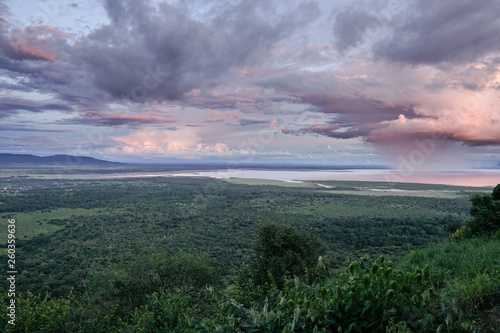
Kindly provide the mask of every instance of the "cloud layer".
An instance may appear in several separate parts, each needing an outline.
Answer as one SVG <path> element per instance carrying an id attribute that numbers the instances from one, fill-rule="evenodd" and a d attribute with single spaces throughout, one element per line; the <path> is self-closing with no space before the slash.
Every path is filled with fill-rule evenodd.
<path id="1" fill-rule="evenodd" d="M 345 150 L 357 147 L 372 157 L 375 147 L 385 153 L 395 146 L 397 152 L 414 149 L 419 141 L 439 137 L 442 143 L 471 148 L 475 153 L 484 151 L 496 158 L 500 144 L 499 124 L 500 66 L 500 2 L 487 0 L 403 1 L 293 1 L 289 2 L 236 0 L 227 2 L 115 1 L 107 0 L 94 18 L 85 15 L 94 2 L 72 7 L 58 2 L 50 11 L 43 1 L 35 5 L 27 16 L 18 11 L 18 4 L 10 1 L 0 2 L 0 98 L 0 118 L 4 123 L 0 129 L 12 134 L 4 150 L 15 150 L 24 142 L 28 151 L 33 140 L 27 138 L 24 122 L 29 121 L 41 131 L 60 133 L 62 140 L 78 146 L 83 136 L 65 137 L 66 133 L 98 130 L 102 139 L 93 145 L 95 154 L 159 154 L 191 157 L 215 155 L 228 156 L 273 152 L 280 156 L 312 156 L 319 159 L 336 159 L 329 146 Z M 257 140 L 244 150 L 242 144 L 263 133 L 273 133 L 271 141 Z M 193 136 L 191 141 L 179 137 L 183 133 Z M 64 15 L 72 15 L 79 18 L 68 22 Z M 148 133 L 154 140 L 145 140 Z"/>

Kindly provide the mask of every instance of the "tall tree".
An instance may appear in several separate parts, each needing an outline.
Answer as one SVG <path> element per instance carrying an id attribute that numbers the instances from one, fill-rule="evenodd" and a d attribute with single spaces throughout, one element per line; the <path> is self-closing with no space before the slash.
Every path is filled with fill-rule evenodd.
<path id="1" fill-rule="evenodd" d="M 492 194 L 476 194 L 471 196 L 471 204 L 470 213 L 473 218 L 472 222 L 470 223 L 470 227 L 473 233 L 478 234 L 490 234 L 500 229 L 500 183 L 493 190 Z"/>
<path id="2" fill-rule="evenodd" d="M 307 232 L 300 232 L 294 227 L 290 225 L 271 223 L 261 224 L 255 236 L 256 238 L 255 252 L 257 259 L 255 270 L 255 276 L 258 283 L 263 283 L 268 282 L 272 278 L 280 288 L 283 284 L 285 277 L 302 276 L 306 273 L 306 269 L 311 270 L 315 268 L 319 257 L 322 251 L 322 247 L 317 238 L 312 236 Z"/>
<path id="3" fill-rule="evenodd" d="M 492 194 L 493 200 L 498 201 L 496 200 L 500 200 L 500 184 L 498 184 L 493 190 Z"/>

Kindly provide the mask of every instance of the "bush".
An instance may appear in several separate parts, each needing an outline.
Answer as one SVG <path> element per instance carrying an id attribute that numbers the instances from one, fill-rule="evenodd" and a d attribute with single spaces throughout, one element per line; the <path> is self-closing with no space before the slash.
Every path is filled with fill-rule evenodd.
<path id="1" fill-rule="evenodd" d="M 452 234 L 449 237 L 450 242 L 455 244 L 458 243 L 462 242 L 466 239 L 471 237 L 472 235 L 471 229 L 470 227 L 462 226 L 462 227 L 458 229 Z"/>
<path id="2" fill-rule="evenodd" d="M 154 293 L 146 306 L 136 309 L 132 322 L 126 330 L 124 327 L 122 331 L 137 332 L 195 332 L 194 318 L 196 317 L 196 313 L 189 304 L 189 299 L 178 294 L 172 295 L 165 295 Z"/>
<path id="3" fill-rule="evenodd" d="M 312 285 L 302 282 L 297 278 L 286 281 L 282 290 L 271 289 L 261 303 L 253 303 L 249 308 L 234 298 L 220 315 L 229 326 L 224 326 L 227 331 L 262 332 L 381 332 L 391 331 L 398 332 L 412 331 L 471 332 L 473 327 L 461 320 L 460 314 L 452 309 L 443 309 L 435 289 L 432 275 L 429 267 L 412 266 L 410 271 L 397 270 L 392 263 L 381 257 L 371 264 L 366 260 L 353 262 L 346 271 L 337 279 L 332 278 Z"/>
<path id="4" fill-rule="evenodd" d="M 254 269 L 254 276 L 258 284 L 271 283 L 276 283 L 280 288 L 283 284 L 286 276 L 291 277 L 296 276 L 301 277 L 305 275 L 307 270 L 311 271 L 317 266 L 318 259 L 322 252 L 322 247 L 317 238 L 313 237 L 307 232 L 299 232 L 295 227 L 288 225 L 272 223 L 261 224 L 255 236 L 256 239 L 255 252 L 257 259 Z"/>
<path id="5" fill-rule="evenodd" d="M 221 286 L 220 273 L 213 260 L 203 254 L 192 254 L 181 251 L 176 255 L 172 256 L 156 253 L 137 258 L 131 263 L 119 265 L 118 269 L 92 281 L 91 292 L 96 290 L 96 298 L 101 302 L 100 306 L 106 307 L 110 304 L 118 304 L 118 316 L 126 320 L 130 319 L 136 308 L 146 305 L 150 296 L 154 293 L 161 295 L 176 295 L 180 297 L 189 297 L 194 300 L 202 298 L 207 286 Z"/>
<path id="6" fill-rule="evenodd" d="M 492 194 L 493 200 L 497 201 L 500 200 L 500 184 L 498 184 L 493 190 Z"/>
<path id="7" fill-rule="evenodd" d="M 473 218 L 468 225 L 471 229 L 472 233 L 476 235 L 480 235 L 484 234 L 491 235 L 495 232 L 500 229 L 500 183 L 494 189 L 492 194 L 476 194 L 471 196 L 471 204 L 470 213 Z"/>

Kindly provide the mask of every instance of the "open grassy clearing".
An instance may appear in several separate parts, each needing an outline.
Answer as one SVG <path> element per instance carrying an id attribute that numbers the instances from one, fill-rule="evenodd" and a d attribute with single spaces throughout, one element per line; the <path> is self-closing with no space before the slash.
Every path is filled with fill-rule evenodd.
<path id="1" fill-rule="evenodd" d="M 89 217 L 96 216 L 104 212 L 102 209 L 63 208 L 52 209 L 42 210 L 24 213 L 11 213 L 5 212 L 1 214 L 1 218 L 6 221 L 9 219 L 16 219 L 16 236 L 21 239 L 28 240 L 33 238 L 38 235 L 43 234 L 47 236 L 62 228 L 64 220 L 70 222 L 77 217 Z M 5 239 L 7 234 L 7 228 L 3 228 L 0 231 L 0 239 Z"/>

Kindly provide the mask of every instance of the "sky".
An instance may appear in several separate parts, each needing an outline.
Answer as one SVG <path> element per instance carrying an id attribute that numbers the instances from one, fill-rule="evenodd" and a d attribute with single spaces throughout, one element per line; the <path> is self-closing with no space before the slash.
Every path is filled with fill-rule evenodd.
<path id="1" fill-rule="evenodd" d="M 125 1 L 0 0 L 0 152 L 33 154 L 41 156 L 57 154 L 83 155 L 115 161 L 143 162 L 184 161 L 315 164 L 320 165 L 384 165 L 411 170 L 445 170 L 498 166 L 500 160 L 500 0 L 399 0 L 277 1 L 269 0 L 185 1 Z"/>

